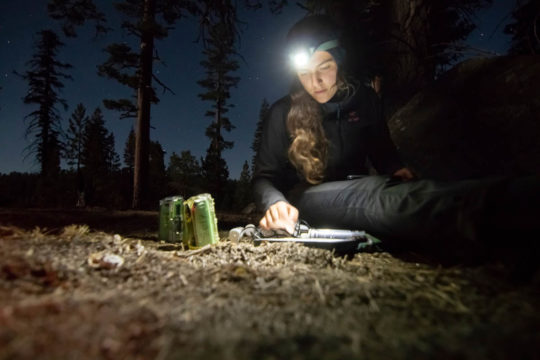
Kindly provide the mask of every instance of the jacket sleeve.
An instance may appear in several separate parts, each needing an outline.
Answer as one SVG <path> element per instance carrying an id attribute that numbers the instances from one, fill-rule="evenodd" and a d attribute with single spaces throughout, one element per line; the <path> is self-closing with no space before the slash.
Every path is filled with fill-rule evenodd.
<path id="1" fill-rule="evenodd" d="M 287 153 L 289 145 L 289 139 L 288 132 L 286 128 L 286 120 L 289 107 L 287 99 L 283 98 L 272 106 L 263 122 L 263 127 L 259 151 L 256 157 L 253 181 L 253 188 L 255 201 L 258 209 L 264 212 L 273 204 L 279 201 L 288 201 L 283 193 L 283 186 L 282 182 L 284 173 L 286 169 L 288 161 Z"/>
<path id="2" fill-rule="evenodd" d="M 387 125 L 383 117 L 380 100 L 372 90 L 368 95 L 369 100 L 372 105 L 373 112 L 376 120 L 369 130 L 369 136 L 368 157 L 372 164 L 379 174 L 392 174 L 399 169 L 405 167 L 399 156 L 396 148 L 390 136 L 390 133 Z"/>

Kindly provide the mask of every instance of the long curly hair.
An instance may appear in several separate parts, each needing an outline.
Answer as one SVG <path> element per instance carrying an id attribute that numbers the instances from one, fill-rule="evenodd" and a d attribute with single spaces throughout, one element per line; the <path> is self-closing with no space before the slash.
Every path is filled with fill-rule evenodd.
<path id="1" fill-rule="evenodd" d="M 292 142 L 288 150 L 288 156 L 289 160 L 301 175 L 303 175 L 306 181 L 311 184 L 320 184 L 324 179 L 324 173 L 327 165 L 328 143 L 322 123 L 323 115 L 320 104 L 308 94 L 298 82 L 291 93 L 291 107 L 288 114 L 287 121 L 287 128 L 292 140 Z M 349 86 L 342 75 L 338 74 L 338 79 L 336 85 L 338 88 L 338 93 L 348 89 Z"/>

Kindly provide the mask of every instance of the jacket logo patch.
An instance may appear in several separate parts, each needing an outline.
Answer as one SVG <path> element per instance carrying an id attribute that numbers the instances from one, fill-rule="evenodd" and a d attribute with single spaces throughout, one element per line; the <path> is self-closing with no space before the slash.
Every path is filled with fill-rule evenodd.
<path id="1" fill-rule="evenodd" d="M 357 111 L 352 111 L 348 113 L 348 122 L 357 122 L 361 119 L 360 118 L 358 114 Z"/>

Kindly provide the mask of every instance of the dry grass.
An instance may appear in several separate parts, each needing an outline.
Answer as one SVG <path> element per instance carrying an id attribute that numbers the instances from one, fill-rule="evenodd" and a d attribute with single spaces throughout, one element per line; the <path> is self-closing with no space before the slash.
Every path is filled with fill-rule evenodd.
<path id="1" fill-rule="evenodd" d="M 256 246 L 249 242 L 232 243 L 224 240 L 217 245 L 195 251 L 186 251 L 176 244 L 167 244 L 125 235 L 96 231 L 84 225 L 69 225 L 55 230 L 23 229 L 13 226 L 0 226 L 0 359 L 178 359 L 344 359 L 349 358 L 436 359 L 537 359 L 540 348 L 540 323 L 539 282 L 533 279 L 525 284 L 517 285 L 510 281 L 503 265 L 493 264 L 471 267 L 460 266 L 446 267 L 421 261 L 419 257 L 399 258 L 387 253 L 363 253 L 341 258 L 328 251 L 291 244 L 264 244 Z"/>

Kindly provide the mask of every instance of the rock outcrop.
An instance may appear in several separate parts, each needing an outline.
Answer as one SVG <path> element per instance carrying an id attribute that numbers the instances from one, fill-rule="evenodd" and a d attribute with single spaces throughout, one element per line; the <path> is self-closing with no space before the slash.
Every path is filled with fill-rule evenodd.
<path id="1" fill-rule="evenodd" d="M 499 175 L 520 175 L 540 172 L 540 56 L 518 56 L 512 57 L 478 58 L 462 62 L 443 75 L 428 88 L 418 94 L 389 120 L 390 131 L 404 161 L 422 177 L 446 180 L 452 180 Z"/>

